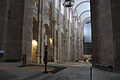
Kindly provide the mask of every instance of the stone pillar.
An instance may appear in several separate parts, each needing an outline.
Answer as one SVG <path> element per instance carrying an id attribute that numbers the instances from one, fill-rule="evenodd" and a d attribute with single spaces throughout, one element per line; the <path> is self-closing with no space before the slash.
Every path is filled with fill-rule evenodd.
<path id="1" fill-rule="evenodd" d="M 58 59 L 58 62 L 61 62 L 62 61 L 62 57 L 61 53 L 62 55 L 61 48 L 61 40 L 62 42 L 61 37 L 61 30 L 59 28 L 58 37 L 59 35 L 58 44 L 59 48 L 58 46 L 59 50 L 58 53 L 59 53 L 58 57 L 59 55 Z"/>
<path id="2" fill-rule="evenodd" d="M 3 0 L 5 1 L 1 1 L 0 4 L 2 7 L 0 7 L 0 12 L 1 10 L 0 17 L 0 21 L 1 19 L 0 24 L 0 33 L 1 39 L 0 41 L 1 45 L 0 43 L 1 47 L 3 44 L 3 46 L 5 53 L 3 56 L 3 61 L 6 61 L 6 54 L 7 56 L 6 52 L 7 50 L 6 49 L 6 45 L 7 33 L 8 19 L 9 3 L 9 0 Z M 10 15 L 9 14 L 9 16 L 10 16 Z M 4 20 L 3 21 L 3 19 L 4 19 Z M 3 34 L 4 34 L 4 35 L 3 36 Z"/>
<path id="3" fill-rule="evenodd" d="M 92 38 L 93 42 L 93 52 L 92 56 L 93 60 L 93 66 L 96 63 L 100 64 L 104 64 L 111 65 L 113 66 L 113 70 L 116 71 L 120 71 L 120 57 L 119 59 L 120 55 L 119 53 L 120 51 L 120 36 L 119 38 L 120 34 L 120 26 L 119 28 L 120 24 L 119 25 L 120 17 L 119 19 L 120 15 L 120 2 L 119 0 L 115 1 L 117 0 L 101 0 L 95 1 L 97 0 L 91 0 L 91 5 L 92 21 L 92 28 L 93 40 Z"/>
<path id="4" fill-rule="evenodd" d="M 1 0 L 0 3 L 0 13 L 1 11 L 0 16 L 0 38 L 1 36 L 0 41 L 0 49 L 4 47 L 4 43 L 3 43 L 5 39 L 4 40 L 5 32 L 4 34 L 5 30 L 5 25 L 4 27 L 7 16 L 8 18 L 7 14 L 8 16 L 8 8 L 9 8 L 7 4 L 7 0 Z M 6 18 L 5 17 L 6 14 Z"/>
<path id="5" fill-rule="evenodd" d="M 85 24 L 81 23 L 81 51 L 82 49 L 81 54 L 85 55 L 84 54 L 84 25 Z"/>
<path id="6" fill-rule="evenodd" d="M 120 73 L 120 0 L 111 0 L 111 5 L 112 19 L 112 23 L 113 29 L 112 27 L 113 31 L 113 42 L 114 56 L 114 71 L 119 71 Z"/>
<path id="7" fill-rule="evenodd" d="M 52 27 L 53 33 L 52 31 L 53 37 L 53 53 L 54 57 L 53 55 L 54 59 L 55 64 L 57 62 L 57 58 L 56 55 L 57 57 L 56 52 L 56 32 L 57 24 L 56 26 L 57 19 L 56 21 L 54 15 L 55 17 L 55 0 L 53 0 L 52 5 L 53 7 L 52 8 L 53 20 L 53 29 Z"/>
<path id="8" fill-rule="evenodd" d="M 39 28 L 38 41 L 38 64 L 41 63 L 41 28 L 43 19 L 42 21 L 43 16 L 42 18 L 43 8 L 43 0 L 40 0 L 40 3 L 37 4 L 39 4 L 39 8 L 37 9 L 41 10 L 37 12 L 38 17 L 37 15 L 38 19 L 39 17 L 39 23 L 38 21 L 39 25 L 38 24 Z M 39 1 L 38 0 L 38 2 L 39 2 Z M 39 13 L 39 14 L 38 15 L 38 13 Z"/>
<path id="9" fill-rule="evenodd" d="M 82 42 L 83 44 L 82 40 L 82 36 L 81 38 L 82 33 L 81 26 L 82 28 L 81 23 L 80 21 L 79 26 L 79 56 L 80 54 L 79 58 L 80 57 L 83 55 L 82 50 Z"/>
<path id="10" fill-rule="evenodd" d="M 74 25 L 74 60 L 78 59 L 77 58 L 76 50 L 77 50 L 76 46 L 77 38 L 77 31 L 76 24 L 77 26 L 76 21 L 76 20 L 75 18 Z"/>
<path id="11" fill-rule="evenodd" d="M 0 13 L 1 14 L 4 16 L 0 17 L 1 18 L 3 19 L 0 22 L 3 22 L 4 25 L 3 26 L 2 25 L 4 34 L 3 41 L 5 54 L 4 52 L 4 61 L 21 61 L 22 49 L 22 33 L 23 23 L 24 7 L 24 0 L 17 1 L 15 0 L 6 0 L 1 2 L 3 2 L 2 6 L 1 4 L 0 7 L 4 9 L 5 7 L 5 11 L 3 10 L 1 11 L 4 11 Z"/>
<path id="12" fill-rule="evenodd" d="M 32 59 L 31 60 L 32 55 L 31 57 L 32 52 L 31 54 L 32 48 L 32 29 L 33 23 L 32 25 L 33 21 L 33 15 L 32 8 L 34 4 L 33 5 L 34 1 L 32 0 L 25 0 L 24 3 L 24 13 L 23 26 L 23 33 L 22 37 L 23 35 L 22 40 L 22 54 L 27 56 L 26 59 L 26 63 L 29 64 L 30 64 Z"/>
<path id="13" fill-rule="evenodd" d="M 90 0 L 91 6 L 91 24 L 92 28 L 91 26 L 92 30 L 92 50 L 93 48 L 92 53 L 92 63 L 94 64 L 98 62 L 97 57 L 98 57 L 96 51 L 97 53 L 97 33 L 96 24 L 97 26 L 96 21 L 96 15 L 97 17 L 96 12 L 97 14 L 96 9 L 96 5 L 97 5 L 95 1 L 96 0 Z"/>
<path id="14" fill-rule="evenodd" d="M 66 43 L 65 41 L 66 45 L 65 48 L 66 46 L 66 60 L 67 62 L 70 61 L 70 32 L 69 34 L 70 30 L 70 27 L 69 29 L 70 24 L 69 19 L 68 19 L 70 16 L 68 14 L 70 11 L 67 7 L 66 9 L 65 7 L 65 17 L 66 15 L 65 20 L 65 25 L 66 23 L 65 28 L 65 39 Z M 68 9 L 68 11 L 67 13 L 67 9 Z M 68 18 L 67 17 L 68 15 Z"/>
<path id="15" fill-rule="evenodd" d="M 73 54 L 73 61 L 75 58 L 75 18 L 74 16 L 73 23 L 73 27 L 74 25 L 73 30 L 73 45 L 74 49 Z"/>
<path id="16" fill-rule="evenodd" d="M 93 66 L 96 63 L 100 64 L 111 65 L 113 66 L 114 55 L 113 44 L 113 33 L 112 22 L 111 7 L 110 0 L 91 0 L 91 6 L 92 22 L 92 32 L 93 38 L 92 36 L 93 40 L 92 38 L 93 42 L 92 40 L 93 44 Z"/>
<path id="17" fill-rule="evenodd" d="M 64 43 L 65 41 L 64 48 L 65 48 L 64 51 L 64 57 L 65 61 L 64 59 L 65 63 L 67 60 L 67 28 L 66 30 L 67 26 L 67 8 L 65 6 L 64 11 L 65 18 L 64 23 L 65 23 L 64 28 Z"/>
<path id="18" fill-rule="evenodd" d="M 80 28 L 80 23 L 78 23 L 78 60 L 79 60 L 81 55 L 80 48 L 80 37 L 81 29 L 80 31 L 81 26 Z"/>
<path id="19" fill-rule="evenodd" d="M 44 42 L 45 38 L 44 40 L 45 33 L 45 29 L 43 23 L 42 26 L 43 24 L 42 28 L 43 26 L 42 30 L 42 34 L 41 37 L 42 35 L 41 39 L 42 37 L 41 46 L 41 62 L 44 63 L 43 61 L 44 55 Z"/>
<path id="20" fill-rule="evenodd" d="M 74 16 L 73 18 L 74 15 L 72 11 L 72 18 L 71 31 L 71 61 L 75 60 L 74 59 L 74 26 L 75 28 L 74 23 Z"/>
<path id="21" fill-rule="evenodd" d="M 57 25 L 55 25 L 53 29 L 54 32 L 53 35 L 54 36 L 53 43 L 54 55 L 54 62 L 57 62 L 57 58 L 55 57 L 57 57 L 56 52 L 56 29 Z"/>
<path id="22" fill-rule="evenodd" d="M 71 25 L 70 22 L 70 8 L 68 12 L 69 14 L 69 15 L 66 16 L 69 16 L 68 23 L 68 61 L 70 61 L 71 52 L 70 51 L 70 45 L 71 47 L 70 42 L 70 31 L 71 33 L 70 29 Z"/>

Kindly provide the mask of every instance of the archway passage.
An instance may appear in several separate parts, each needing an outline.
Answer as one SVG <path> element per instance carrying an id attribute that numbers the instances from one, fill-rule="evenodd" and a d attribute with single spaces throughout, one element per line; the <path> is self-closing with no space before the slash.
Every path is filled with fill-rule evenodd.
<path id="1" fill-rule="evenodd" d="M 39 26 L 38 28 L 38 23 L 36 19 L 35 18 L 34 16 L 33 19 L 33 26 L 32 31 L 33 35 L 32 40 L 32 63 L 37 63 L 38 59 L 37 61 L 38 57 L 38 32 L 39 28 L 38 30 Z"/>
<path id="2" fill-rule="evenodd" d="M 45 32 L 44 39 L 45 40 L 45 36 L 47 36 L 47 45 L 48 57 L 47 58 L 48 62 L 53 62 L 54 60 L 54 56 L 52 51 L 53 47 L 53 40 L 51 35 L 52 33 L 51 32 L 51 28 L 47 25 L 49 24 L 44 24 L 45 30 Z M 44 45 L 45 45 L 45 41 L 44 41 Z M 44 47 L 45 47 L 46 46 L 44 46 Z"/>

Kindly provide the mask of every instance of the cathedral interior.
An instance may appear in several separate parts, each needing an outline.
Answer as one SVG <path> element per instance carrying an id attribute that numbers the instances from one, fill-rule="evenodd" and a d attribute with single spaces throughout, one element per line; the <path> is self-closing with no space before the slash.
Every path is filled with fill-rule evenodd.
<path id="1" fill-rule="evenodd" d="M 104 68 L 108 67 L 110 69 L 114 72 L 120 72 L 120 24 L 118 24 L 120 21 L 120 1 L 118 0 L 0 0 L 0 62 L 20 62 L 24 64 L 43 64 L 44 62 L 45 51 L 47 51 L 47 61 L 54 64 L 66 64 L 77 63 L 92 64 L 93 67 L 100 68 Z M 47 46 L 47 49 L 44 48 Z"/>

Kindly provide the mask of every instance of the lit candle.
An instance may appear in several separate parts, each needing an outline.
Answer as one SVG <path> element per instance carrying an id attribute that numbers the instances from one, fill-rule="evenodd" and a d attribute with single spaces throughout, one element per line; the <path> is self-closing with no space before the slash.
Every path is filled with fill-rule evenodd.
<path id="1" fill-rule="evenodd" d="M 47 47 L 47 34 L 45 37 L 45 44 Z"/>

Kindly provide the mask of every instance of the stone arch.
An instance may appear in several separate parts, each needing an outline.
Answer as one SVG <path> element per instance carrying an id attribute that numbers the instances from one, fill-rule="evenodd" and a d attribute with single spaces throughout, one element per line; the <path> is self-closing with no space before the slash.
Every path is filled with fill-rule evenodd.
<path id="1" fill-rule="evenodd" d="M 38 41 L 38 33 L 39 27 L 38 26 L 38 22 L 34 16 L 33 19 L 33 25 L 32 29 L 33 35 L 33 39 Z"/>
<path id="2" fill-rule="evenodd" d="M 74 13 L 75 11 L 80 4 L 81 6 L 81 4 L 89 2 L 89 3 L 91 2 L 87 0 L 85 1 L 80 2 L 77 6 L 76 4 L 76 7 L 74 9 Z"/>
<path id="3" fill-rule="evenodd" d="M 33 17 L 33 21 L 32 34 L 32 63 L 37 63 L 38 59 L 37 61 L 38 57 L 37 59 L 38 51 L 38 36 L 39 32 L 38 29 L 39 31 L 38 22 L 35 17 Z"/>
<path id="4" fill-rule="evenodd" d="M 54 57 L 52 51 L 52 45 L 51 41 L 52 39 L 51 34 L 52 36 L 51 29 L 48 24 L 44 24 L 45 32 L 44 37 L 44 41 L 45 39 L 46 34 L 47 36 L 47 44 L 48 48 L 47 46 L 48 54 L 48 60 L 49 62 L 53 62 L 54 61 Z M 45 45 L 45 42 L 44 43 Z"/>
<path id="5" fill-rule="evenodd" d="M 79 19 L 81 19 L 81 16 L 86 13 L 89 12 L 90 12 L 90 10 L 86 10 L 79 15 Z"/>
<path id="6" fill-rule="evenodd" d="M 91 17 L 85 17 L 87 18 L 83 19 L 82 24 L 88 19 L 91 19 Z"/>
<path id="7" fill-rule="evenodd" d="M 45 31 L 45 35 L 49 35 L 50 33 L 51 32 L 48 24 L 44 24 Z"/>

